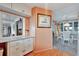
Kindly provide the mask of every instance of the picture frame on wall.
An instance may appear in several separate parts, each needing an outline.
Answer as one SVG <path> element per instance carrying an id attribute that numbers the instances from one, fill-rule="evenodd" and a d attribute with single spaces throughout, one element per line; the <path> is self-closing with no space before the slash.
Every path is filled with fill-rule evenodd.
<path id="1" fill-rule="evenodd" d="M 38 14 L 37 17 L 37 28 L 51 28 L 51 16 L 49 15 L 42 14 Z"/>

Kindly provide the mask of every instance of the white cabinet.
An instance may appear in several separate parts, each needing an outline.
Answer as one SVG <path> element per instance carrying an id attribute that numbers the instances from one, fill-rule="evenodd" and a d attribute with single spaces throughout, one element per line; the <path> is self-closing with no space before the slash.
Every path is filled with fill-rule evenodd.
<path id="1" fill-rule="evenodd" d="M 28 53 L 33 50 L 33 39 L 31 38 L 27 38 L 29 39 L 17 40 L 19 41 L 8 42 L 7 45 L 7 55 L 10 56 L 17 56 L 24 55 Z"/>
<path id="2" fill-rule="evenodd" d="M 29 39 L 22 40 L 25 42 L 23 42 L 24 46 L 23 55 L 27 53 L 32 51 L 33 49 L 33 38 L 29 38 Z"/>
<path id="3" fill-rule="evenodd" d="M 0 3 L 0 5 L 10 8 L 11 8 L 11 3 Z"/>
<path id="4" fill-rule="evenodd" d="M 32 48 L 33 50 L 33 38 L 30 38 L 28 41 L 28 46 L 30 48 L 28 48 L 30 52 Z"/>
<path id="5" fill-rule="evenodd" d="M 21 12 L 25 14 L 31 15 L 31 8 L 28 7 L 30 6 L 27 6 L 24 4 L 10 3 L 0 3 L 1 6 L 5 7 L 10 8 L 19 12 Z"/>
<path id="6" fill-rule="evenodd" d="M 25 14 L 27 13 L 26 8 L 27 7 L 23 4 L 12 4 L 12 9 L 13 9 L 17 11 L 21 12 Z"/>
<path id="7" fill-rule="evenodd" d="M 7 47 L 7 51 L 8 55 L 13 56 L 17 56 L 22 54 L 23 45 L 22 47 L 23 43 L 23 40 L 19 40 L 19 41 L 8 42 Z"/>
<path id="8" fill-rule="evenodd" d="M 23 13 L 26 14 L 31 15 L 31 8 L 28 6 L 24 4 L 20 4 L 14 3 L 12 5 L 12 9 Z"/>

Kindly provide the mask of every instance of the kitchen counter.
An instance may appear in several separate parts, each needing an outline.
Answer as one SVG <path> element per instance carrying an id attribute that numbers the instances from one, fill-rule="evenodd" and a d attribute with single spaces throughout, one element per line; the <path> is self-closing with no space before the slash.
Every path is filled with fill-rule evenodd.
<path id="1" fill-rule="evenodd" d="M 2 38 L 4 37 L 0 38 L 0 43 L 8 42 L 20 40 L 31 38 L 34 38 L 34 36 L 26 36 L 28 37 L 22 36 L 17 36 L 13 37 L 6 37 Z"/>

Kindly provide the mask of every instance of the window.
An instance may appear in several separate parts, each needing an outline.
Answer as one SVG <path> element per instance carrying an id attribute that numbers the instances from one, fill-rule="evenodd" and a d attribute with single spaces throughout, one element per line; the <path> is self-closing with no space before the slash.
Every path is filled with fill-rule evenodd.
<path id="1" fill-rule="evenodd" d="M 68 23 L 64 23 L 64 31 L 72 31 L 73 30 L 72 23 L 72 22 Z"/>
<path id="2" fill-rule="evenodd" d="M 69 31 L 72 31 L 73 30 L 72 25 L 72 23 L 69 23 Z"/>
<path id="3" fill-rule="evenodd" d="M 70 24 L 68 23 L 64 23 L 64 31 L 68 31 L 69 29 Z"/>
<path id="4" fill-rule="evenodd" d="M 61 23 L 61 30 L 63 33 L 63 23 Z"/>
<path id="5" fill-rule="evenodd" d="M 78 31 L 78 22 L 74 22 L 74 30 L 77 31 Z"/>

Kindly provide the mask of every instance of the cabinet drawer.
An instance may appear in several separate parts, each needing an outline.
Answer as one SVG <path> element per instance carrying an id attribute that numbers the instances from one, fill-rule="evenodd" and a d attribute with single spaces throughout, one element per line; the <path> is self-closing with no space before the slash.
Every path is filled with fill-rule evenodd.
<path id="1" fill-rule="evenodd" d="M 14 42 L 9 42 L 6 44 L 10 47 L 12 47 L 16 45 L 16 42 L 12 41 Z"/>
<path id="2" fill-rule="evenodd" d="M 22 41 L 24 40 L 19 40 L 17 41 L 9 42 L 8 45 L 12 47 L 14 46 L 21 45 L 22 45 Z"/>

